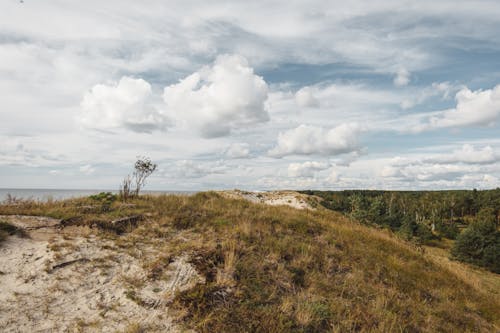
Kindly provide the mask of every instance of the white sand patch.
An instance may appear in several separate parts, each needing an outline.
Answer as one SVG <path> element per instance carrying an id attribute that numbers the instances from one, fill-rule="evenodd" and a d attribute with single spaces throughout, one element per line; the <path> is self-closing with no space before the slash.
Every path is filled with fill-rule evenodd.
<path id="1" fill-rule="evenodd" d="M 136 255 L 131 255 L 131 249 L 123 249 L 116 246 L 112 240 L 105 240 L 92 236 L 66 235 L 54 228 L 39 228 L 29 231 L 31 238 L 10 237 L 0 245 L 0 332 L 61 332 L 70 331 L 113 332 L 125 330 L 130 324 L 139 324 L 148 332 L 176 332 L 180 329 L 174 324 L 168 312 L 168 305 L 176 291 L 189 289 L 197 283 L 203 281 L 185 255 L 175 259 L 167 267 L 161 278 L 154 280 L 148 279 L 148 272 L 143 268 L 144 260 Z M 27 218 L 11 218 L 17 226 L 39 227 L 35 223 L 30 224 Z M 145 256 L 155 255 L 148 246 L 137 245 L 134 253 L 141 253 Z"/>
<path id="2" fill-rule="evenodd" d="M 259 192 L 253 192 L 237 190 L 228 190 L 219 192 L 228 197 L 235 198 L 242 198 L 251 201 L 255 203 L 262 203 L 275 206 L 284 205 L 292 207 L 298 209 L 309 209 L 313 210 L 315 209 L 311 204 L 311 198 L 308 196 L 297 192 L 291 191 L 281 191 Z"/>

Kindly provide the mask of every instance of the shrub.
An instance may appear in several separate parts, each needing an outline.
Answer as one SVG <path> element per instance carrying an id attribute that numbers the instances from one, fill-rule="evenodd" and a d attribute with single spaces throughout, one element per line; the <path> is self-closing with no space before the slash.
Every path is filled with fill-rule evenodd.
<path id="1" fill-rule="evenodd" d="M 443 237 L 450 239 L 456 239 L 456 238 L 460 232 L 458 228 L 455 223 L 446 223 L 442 221 L 439 221 L 435 223 L 435 230 Z"/>
<path id="2" fill-rule="evenodd" d="M 496 225 L 490 221 L 475 221 L 458 236 L 451 252 L 453 257 L 461 261 L 462 261 L 482 266 L 496 273 L 500 273 L 500 232 L 496 230 Z"/>

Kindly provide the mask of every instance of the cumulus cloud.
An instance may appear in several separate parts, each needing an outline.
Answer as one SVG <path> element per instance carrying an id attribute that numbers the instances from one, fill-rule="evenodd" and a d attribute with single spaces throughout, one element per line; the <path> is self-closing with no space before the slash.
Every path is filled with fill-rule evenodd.
<path id="1" fill-rule="evenodd" d="M 315 107 L 319 106 L 319 102 L 315 95 L 314 94 L 313 89 L 310 87 L 303 87 L 295 93 L 295 100 L 298 106 L 303 107 Z"/>
<path id="2" fill-rule="evenodd" d="M 441 181 L 448 182 L 455 181 L 458 185 L 463 183 L 459 180 L 467 179 L 470 180 L 473 178 L 479 182 L 483 182 L 483 176 L 491 172 L 498 172 L 499 168 L 500 155 L 490 146 L 476 149 L 473 145 L 465 144 L 459 149 L 454 150 L 449 153 L 444 153 L 434 154 L 429 157 L 405 158 L 400 157 L 394 158 L 380 170 L 379 175 L 384 178 L 397 179 L 412 182 L 417 181 L 424 182 Z"/>
<path id="3" fill-rule="evenodd" d="M 424 162 L 437 163 L 455 163 L 478 164 L 487 164 L 494 163 L 500 160 L 500 154 L 494 151 L 491 146 L 486 146 L 481 149 L 475 149 L 474 145 L 465 144 L 460 149 L 456 150 L 449 154 L 445 154 L 437 156 L 424 159 Z"/>
<path id="4" fill-rule="evenodd" d="M 500 84 L 492 89 L 472 91 L 466 87 L 460 90 L 456 95 L 457 104 L 455 108 L 439 112 L 428 119 L 414 129 L 416 132 L 433 129 L 454 127 L 477 126 L 490 126 L 494 124 L 500 115 Z"/>
<path id="5" fill-rule="evenodd" d="M 465 174 L 469 172 L 476 172 L 477 170 L 463 165 L 447 164 L 429 163 L 415 162 L 407 165 L 399 166 L 394 166 L 390 165 L 383 168 L 380 174 L 382 177 L 391 178 L 397 178 L 408 181 L 433 181 L 444 180 L 449 181 L 457 179 Z"/>
<path id="6" fill-rule="evenodd" d="M 318 172 L 326 169 L 331 166 L 327 163 L 311 161 L 308 161 L 303 163 L 293 163 L 289 164 L 288 169 L 288 177 L 312 177 Z"/>
<path id="7" fill-rule="evenodd" d="M 187 126 L 193 126 L 204 138 L 211 138 L 229 135 L 232 130 L 268 121 L 269 115 L 265 103 L 268 96 L 268 86 L 262 77 L 256 75 L 244 57 L 236 55 L 223 55 L 218 57 L 212 66 L 207 66 L 183 79 L 178 83 L 165 87 L 163 97 L 169 111 L 176 117 L 186 122 Z"/>
<path id="8" fill-rule="evenodd" d="M 85 94 L 81 103 L 81 112 L 79 116 L 80 122 L 84 127 L 101 130 L 113 130 L 123 128 L 137 132 L 151 132 L 154 130 L 165 130 L 169 123 L 167 117 L 154 107 L 152 100 L 153 97 L 151 85 L 143 79 L 137 79 L 129 77 L 122 77 L 119 82 L 111 84 L 98 84 L 93 87 Z"/>
<path id="9" fill-rule="evenodd" d="M 269 151 L 269 155 L 275 157 L 282 157 L 288 155 L 310 155 L 314 154 L 329 155 L 336 155 L 353 152 L 360 149 L 358 141 L 361 130 L 359 125 L 355 123 L 346 123 L 328 130 L 320 127 L 305 125 L 301 125 L 298 127 L 279 134 L 277 146 Z"/>
<path id="10" fill-rule="evenodd" d="M 230 158 L 236 159 L 241 158 L 248 158 L 250 155 L 249 145 L 245 143 L 232 143 L 227 149 L 225 155 Z"/>
<path id="11" fill-rule="evenodd" d="M 410 80 L 410 75 L 409 71 L 404 68 L 402 68 L 398 70 L 395 77 L 394 78 L 393 82 L 395 86 L 405 86 L 409 84 Z"/>
<path id="12" fill-rule="evenodd" d="M 199 178 L 204 177 L 208 175 L 215 174 L 222 174 L 227 171 L 227 167 L 221 161 L 209 162 L 205 162 L 189 160 L 181 160 L 176 163 L 176 172 L 179 177 L 192 178 Z"/>

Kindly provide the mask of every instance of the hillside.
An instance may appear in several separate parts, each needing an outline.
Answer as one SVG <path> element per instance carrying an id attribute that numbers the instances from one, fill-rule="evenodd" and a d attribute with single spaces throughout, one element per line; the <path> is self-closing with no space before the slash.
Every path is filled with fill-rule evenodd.
<path id="1" fill-rule="evenodd" d="M 191 329 L 198 332 L 392 332 L 494 332 L 500 330 L 500 275 L 446 260 L 440 252 L 422 253 L 421 249 L 399 239 L 390 232 L 367 227 L 332 211 L 324 209 L 295 209 L 288 206 L 274 206 L 213 192 L 187 196 L 142 196 L 124 203 L 112 195 L 44 203 L 22 202 L 0 206 L 0 220 L 4 221 L 0 247 L 0 280 L 2 284 L 0 322 L 1 331 L 31 331 L 35 328 L 60 331 L 158 332 Z M 290 197 L 279 203 L 287 204 Z"/>

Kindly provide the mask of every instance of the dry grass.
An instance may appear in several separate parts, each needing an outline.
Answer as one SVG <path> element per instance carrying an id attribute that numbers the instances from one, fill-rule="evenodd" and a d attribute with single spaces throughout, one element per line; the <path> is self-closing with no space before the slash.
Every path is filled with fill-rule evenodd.
<path id="1" fill-rule="evenodd" d="M 89 204 L 88 199 L 40 204 L 19 205 L 15 208 L 0 206 L 0 214 L 32 214 L 62 217 L 82 216 L 89 226 L 93 220 L 109 221 L 117 217 L 148 213 L 148 218 L 128 234 L 118 236 L 108 232 L 101 232 L 100 236 L 114 241 L 117 247 L 128 249 L 140 257 L 143 244 L 152 245 L 158 249 L 158 257 L 144 259 L 152 280 L 161 278 L 163 269 L 171 257 L 188 253 L 198 271 L 204 275 L 206 282 L 176 295 L 173 306 L 186 327 L 201 332 L 352 332 L 386 332 L 391 331 L 414 332 L 493 332 L 499 330 L 500 301 L 491 295 L 494 290 L 498 296 L 498 275 L 471 269 L 463 264 L 448 261 L 439 253 L 427 249 L 424 253 L 383 231 L 362 226 L 334 212 L 319 209 L 315 211 L 297 210 L 286 207 L 272 207 L 241 200 L 224 198 L 217 194 L 208 192 L 190 196 L 143 196 L 125 206 L 115 201 L 106 212 L 82 214 L 78 207 Z"/>

